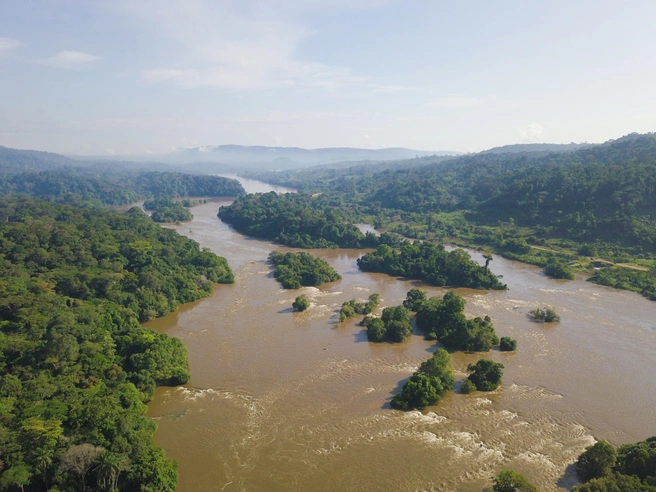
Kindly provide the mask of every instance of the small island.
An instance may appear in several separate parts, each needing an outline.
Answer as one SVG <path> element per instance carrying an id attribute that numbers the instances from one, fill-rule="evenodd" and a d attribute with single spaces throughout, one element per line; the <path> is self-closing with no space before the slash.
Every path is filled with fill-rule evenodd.
<path id="1" fill-rule="evenodd" d="M 268 257 L 269 261 L 275 265 L 274 272 L 274 277 L 282 284 L 285 289 L 297 289 L 303 286 L 318 286 L 326 282 L 340 280 L 341 276 L 324 260 L 317 258 L 306 252 L 290 253 L 284 254 L 274 250 Z"/>
<path id="2" fill-rule="evenodd" d="M 381 318 L 365 318 L 364 324 L 367 328 L 367 336 L 369 341 L 374 342 L 383 342 L 398 343 L 402 342 L 411 335 L 412 329 L 410 322 L 410 311 L 403 306 L 384 308 Z"/>
<path id="3" fill-rule="evenodd" d="M 392 408 L 402 410 L 423 409 L 428 406 L 437 404 L 443 396 L 455 387 L 455 380 L 450 355 L 446 350 L 439 348 L 430 359 L 422 363 L 417 371 L 404 385 L 401 392 L 393 397 L 391 401 Z"/>
<path id="4" fill-rule="evenodd" d="M 193 216 L 190 211 L 186 209 L 184 204 L 175 200 L 169 196 L 160 196 L 150 200 L 145 201 L 143 206 L 145 210 L 152 211 L 151 217 L 155 222 L 164 223 L 180 222 L 185 221 L 192 220 Z M 191 206 L 192 201 L 188 201 L 189 205 L 187 206 Z M 199 203 L 194 201 L 196 205 Z"/>
<path id="5" fill-rule="evenodd" d="M 529 316 L 531 316 L 534 321 L 542 323 L 548 323 L 560 321 L 560 316 L 552 309 L 548 307 L 538 308 L 529 312 Z"/>

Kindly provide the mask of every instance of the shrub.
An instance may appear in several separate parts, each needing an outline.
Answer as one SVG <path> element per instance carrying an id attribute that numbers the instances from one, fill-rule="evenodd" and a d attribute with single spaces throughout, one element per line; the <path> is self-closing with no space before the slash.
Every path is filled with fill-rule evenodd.
<path id="1" fill-rule="evenodd" d="M 509 337 L 502 337 L 500 341 L 500 350 L 503 351 L 515 351 L 517 347 L 517 343 L 516 340 L 512 339 Z"/>
<path id="2" fill-rule="evenodd" d="M 466 380 L 465 380 L 461 386 L 460 390 L 462 394 L 469 394 L 476 390 L 476 387 L 472 381 L 468 379 Z"/>
<path id="3" fill-rule="evenodd" d="M 475 364 L 469 364 L 466 371 L 470 374 L 468 378 L 475 386 L 478 391 L 492 391 L 500 386 L 502 378 L 504 365 L 485 359 L 481 359 Z"/>
<path id="4" fill-rule="evenodd" d="M 501 470 L 494 479 L 494 485 L 492 490 L 495 492 L 538 492 L 538 489 L 533 485 L 522 475 L 513 471 L 507 470 Z"/>
<path id="5" fill-rule="evenodd" d="M 303 311 L 309 308 L 310 304 L 310 302 L 309 298 L 305 295 L 302 295 L 297 297 L 293 303 L 292 306 L 295 311 Z"/>
<path id="6" fill-rule="evenodd" d="M 577 473 L 583 480 L 587 481 L 594 478 L 598 478 L 610 475 L 612 468 L 616 462 L 618 453 L 616 448 L 607 442 L 601 440 L 589 447 L 580 455 L 576 463 L 576 467 Z"/>

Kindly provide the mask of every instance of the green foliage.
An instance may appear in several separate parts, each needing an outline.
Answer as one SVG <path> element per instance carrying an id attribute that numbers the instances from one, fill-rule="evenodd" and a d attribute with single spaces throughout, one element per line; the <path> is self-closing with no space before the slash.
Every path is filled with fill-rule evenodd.
<path id="1" fill-rule="evenodd" d="M 573 488 L 571 492 L 656 492 L 656 485 L 644 483 L 638 477 L 617 474 L 594 479 L 588 482 Z"/>
<path id="2" fill-rule="evenodd" d="M 193 215 L 185 207 L 181 202 L 174 200 L 169 196 L 160 196 L 151 200 L 144 202 L 144 209 L 153 211 L 151 218 L 156 222 L 165 223 L 193 220 Z"/>
<path id="3" fill-rule="evenodd" d="M 504 365 L 485 359 L 481 359 L 475 364 L 469 364 L 467 368 L 469 375 L 468 379 L 472 382 L 478 391 L 492 391 L 498 388 L 501 383 Z"/>
<path id="4" fill-rule="evenodd" d="M 385 273 L 391 275 L 423 280 L 437 286 L 469 287 L 479 289 L 495 289 L 502 290 L 507 288 L 491 272 L 472 260 L 467 252 L 461 249 L 447 252 L 442 245 L 436 245 L 429 242 L 416 242 L 412 244 L 405 244 L 398 253 L 387 245 L 380 245 L 375 252 L 371 252 L 358 259 L 358 265 L 361 270 Z"/>
<path id="5" fill-rule="evenodd" d="M 401 306 L 395 307 L 388 307 L 384 309 L 381 318 L 375 318 L 371 319 L 366 322 L 368 340 L 374 342 L 383 342 L 400 343 L 412 334 L 412 328 L 410 324 L 410 313 L 405 307 Z"/>
<path id="6" fill-rule="evenodd" d="M 392 407 L 400 410 L 423 409 L 427 406 L 437 404 L 446 392 L 452 390 L 455 384 L 450 355 L 443 349 L 439 349 L 434 353 L 432 358 L 422 364 L 419 369 L 404 385 L 401 392 L 393 397 L 391 403 Z"/>
<path id="7" fill-rule="evenodd" d="M 553 322 L 560 321 L 560 316 L 552 309 L 548 307 L 538 308 L 529 312 L 529 313 L 533 318 L 536 322 Z"/>
<path id="8" fill-rule="evenodd" d="M 569 266 L 562 262 L 554 259 L 551 259 L 543 270 L 549 276 L 553 278 L 560 279 L 567 279 L 571 280 L 575 278 L 574 274 Z"/>
<path id="9" fill-rule="evenodd" d="M 651 477 L 656 479 L 656 435 L 643 441 L 633 444 L 629 444 L 620 446 L 617 462 L 617 471 L 623 474 L 636 476 L 641 479 L 645 479 Z"/>
<path id="10" fill-rule="evenodd" d="M 469 394 L 476 390 L 476 386 L 472 382 L 471 380 L 467 379 L 462 384 L 460 388 L 461 393 L 464 394 Z"/>
<path id="11" fill-rule="evenodd" d="M 354 299 L 343 303 L 343 304 L 340 310 L 339 321 L 342 322 L 347 319 L 353 317 L 357 314 L 367 315 L 371 313 L 380 302 L 380 294 L 375 293 L 369 296 L 367 302 L 359 302 Z M 366 321 L 362 326 L 369 325 Z"/>
<path id="12" fill-rule="evenodd" d="M 136 172 L 120 169 L 103 170 L 99 165 L 100 171 L 93 168 L 82 169 L 69 167 L 65 169 L 54 171 L 26 172 L 12 175 L 0 181 L 0 192 L 4 194 L 18 194 L 36 197 L 53 197 L 62 198 L 72 195 L 108 205 L 119 205 L 133 203 L 141 199 L 162 195 L 183 197 L 192 196 L 239 196 L 245 192 L 238 181 L 225 177 L 167 172 Z"/>
<path id="13" fill-rule="evenodd" d="M 501 351 L 515 351 L 517 347 L 517 341 L 508 337 L 501 337 L 500 342 L 500 347 L 499 347 Z"/>
<path id="14" fill-rule="evenodd" d="M 587 448 L 579 457 L 576 463 L 577 474 L 585 481 L 610 475 L 613 467 L 614 467 L 617 459 L 618 453 L 616 448 L 607 442 L 600 440 L 593 445 Z"/>
<path id="15" fill-rule="evenodd" d="M 419 305 L 416 318 L 418 328 L 431 338 L 436 338 L 448 348 L 456 350 L 477 351 L 486 351 L 499 343 L 491 319 L 487 316 L 483 318 L 466 319 L 464 312 L 465 300 L 453 291 L 448 291 L 442 299 L 433 297 Z"/>
<path id="16" fill-rule="evenodd" d="M 138 322 L 169 313 L 179 305 L 209 295 L 213 282 L 232 282 L 232 275 L 225 259 L 199 248 L 198 244 L 152 222 L 141 210 L 134 208 L 124 215 L 93 207 L 77 207 L 27 199 L 0 199 L 0 350 L 0 462 L 4 464 L 0 478 L 0 489 L 13 490 L 29 483 L 31 490 L 44 490 L 46 485 L 58 490 L 113 489 L 175 491 L 176 467 L 153 442 L 154 422 L 146 417 L 144 402 L 152 398 L 156 385 L 185 383 L 189 378 L 187 352 L 181 341 L 140 326 Z M 85 474 L 59 469 L 64 452 L 84 444 L 104 448 L 114 463 Z"/>
<path id="17" fill-rule="evenodd" d="M 342 278 L 327 262 L 308 253 L 304 252 L 283 254 L 274 250 L 268 257 L 270 262 L 274 264 L 274 277 L 287 289 L 297 289 L 303 286 L 318 286 L 324 283 L 338 280 Z"/>
<path id="18" fill-rule="evenodd" d="M 403 302 L 403 306 L 412 311 L 417 311 L 419 307 L 426 299 L 426 292 L 422 290 L 417 288 L 412 288 L 407 294 L 406 298 Z"/>
<path id="19" fill-rule="evenodd" d="M 522 475 L 513 471 L 507 470 L 503 470 L 498 473 L 494 479 L 493 492 L 538 492 L 538 489 L 533 485 Z"/>
<path id="20" fill-rule="evenodd" d="M 598 269 L 592 277 L 588 278 L 588 281 L 595 283 L 620 289 L 635 291 L 640 293 L 651 300 L 656 300 L 656 273 L 648 271 L 642 271 L 626 268 L 614 266 Z"/>
<path id="21" fill-rule="evenodd" d="M 302 295 L 297 297 L 293 303 L 292 306 L 295 311 L 304 311 L 310 307 L 310 302 L 309 298 L 305 295 Z"/>
<path id="22" fill-rule="evenodd" d="M 307 248 L 328 248 L 341 247 L 350 248 L 366 246 L 375 236 L 365 236 L 357 227 L 344 222 L 340 214 L 320 197 L 292 193 L 279 195 L 274 192 L 263 194 L 251 194 L 241 197 L 229 206 L 224 206 L 219 209 L 218 215 L 221 220 L 231 225 L 238 231 L 251 236 L 269 239 L 289 246 Z"/>

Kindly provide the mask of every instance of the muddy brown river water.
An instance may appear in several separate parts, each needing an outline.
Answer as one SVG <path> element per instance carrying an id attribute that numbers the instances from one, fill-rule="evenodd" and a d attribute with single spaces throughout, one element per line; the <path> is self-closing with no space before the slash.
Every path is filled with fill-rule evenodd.
<path id="1" fill-rule="evenodd" d="M 390 409 L 389 399 L 437 346 L 416 334 L 403 344 L 369 344 L 357 318 L 337 325 L 337 312 L 343 301 L 379 293 L 383 300 L 381 306 L 398 305 L 413 286 L 421 286 L 431 295 L 442 295 L 446 290 L 379 274 L 359 272 L 356 262 L 361 250 L 311 250 L 327 261 L 344 277 L 339 282 L 287 292 L 273 279 L 266 257 L 274 249 L 290 249 L 238 234 L 215 216 L 219 206 L 228 203 L 215 201 L 193 208 L 194 220 L 174 228 L 228 259 L 236 280 L 233 285 L 218 286 L 209 298 L 184 306 L 172 315 L 146 323 L 152 328 L 181 338 L 188 348 L 192 380 L 182 388 L 158 388 L 147 414 L 158 422 L 156 440 L 179 465 L 179 491 L 482 491 L 500 469 L 509 468 L 524 474 L 542 490 L 567 490 L 577 481 L 570 465 L 595 436 L 617 444 L 641 440 L 656 433 L 656 304 L 636 294 L 589 284 L 583 278 L 564 282 L 545 277 L 538 268 L 496 257 L 489 267 L 510 286 L 504 293 L 458 289 L 467 302 L 466 311 L 470 316 L 491 315 L 498 335 L 518 339 L 516 353 L 451 354 L 459 383 L 465 378 L 466 365 L 484 356 L 505 364 L 503 386 L 493 393 L 453 394 L 424 412 L 401 412 Z M 526 313 L 545 304 L 554 307 L 563 320 L 556 324 L 531 323 Z M 295 314 L 290 305 L 301 292 L 312 298 L 311 309 Z M 243 179 L 247 191 L 269 191 L 271 186 Z M 482 260 L 480 253 L 470 252 L 475 259 Z"/>

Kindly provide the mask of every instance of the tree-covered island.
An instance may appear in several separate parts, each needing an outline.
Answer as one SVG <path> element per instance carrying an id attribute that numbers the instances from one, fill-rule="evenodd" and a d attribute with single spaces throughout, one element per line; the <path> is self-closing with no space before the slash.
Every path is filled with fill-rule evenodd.
<path id="1" fill-rule="evenodd" d="M 274 251 L 267 257 L 274 266 L 274 277 L 287 289 L 297 289 L 303 286 L 318 286 L 324 283 L 338 280 L 342 277 L 324 260 L 317 258 L 306 252 L 290 253 L 282 253 Z"/>

